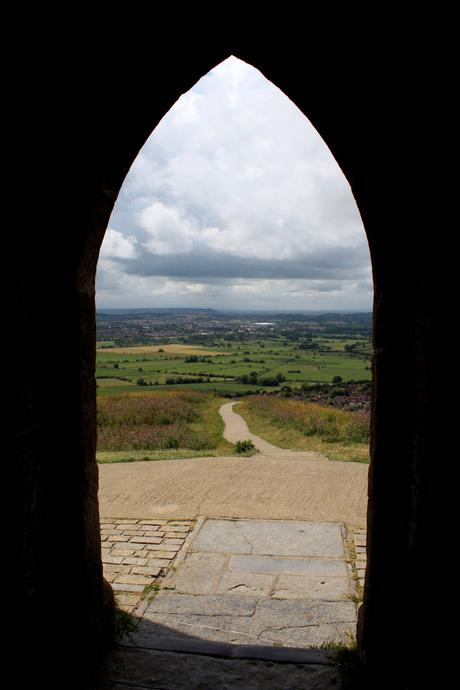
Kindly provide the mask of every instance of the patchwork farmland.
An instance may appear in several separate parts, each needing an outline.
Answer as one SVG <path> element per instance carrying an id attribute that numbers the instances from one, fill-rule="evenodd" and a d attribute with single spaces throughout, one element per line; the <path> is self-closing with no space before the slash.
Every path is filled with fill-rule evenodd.
<path id="1" fill-rule="evenodd" d="M 99 395 L 164 389 L 180 386 L 195 390 L 212 390 L 222 394 L 241 394 L 262 390 L 273 391 L 288 387 L 295 390 L 310 384 L 330 384 L 339 379 L 345 381 L 371 381 L 371 368 L 370 315 L 364 320 L 334 315 L 308 318 L 297 315 L 266 316 L 272 320 L 255 321 L 254 315 L 218 315 L 200 312 L 191 316 L 178 311 L 178 315 L 144 314 L 120 321 L 115 318 L 115 325 L 105 318 L 98 326 L 102 334 L 98 343 L 96 375 Z M 118 339 L 107 339 L 102 336 L 114 331 L 118 334 Z"/>

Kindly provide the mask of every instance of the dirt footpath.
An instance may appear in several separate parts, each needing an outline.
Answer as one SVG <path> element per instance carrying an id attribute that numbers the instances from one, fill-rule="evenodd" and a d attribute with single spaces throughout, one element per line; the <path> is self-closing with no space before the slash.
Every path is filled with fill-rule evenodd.
<path id="1" fill-rule="evenodd" d="M 244 440 L 251 439 L 257 450 L 265 455 L 276 455 L 280 453 L 287 454 L 291 454 L 291 451 L 282 449 L 269 443 L 268 441 L 250 432 L 247 424 L 243 417 L 233 411 L 233 406 L 237 403 L 232 402 L 223 404 L 218 411 L 225 423 L 224 438 L 230 442 L 235 443 L 239 440 Z"/>
<path id="2" fill-rule="evenodd" d="M 196 516 L 271 519 L 291 519 L 318 522 L 344 522 L 359 527 L 365 527 L 368 465 L 356 463 L 330 461 L 319 453 L 290 451 L 276 447 L 250 432 L 244 419 L 233 411 L 233 403 L 225 403 L 219 410 L 226 424 L 224 435 L 231 442 L 251 438 L 261 453 L 251 457 L 223 457 L 108 464 L 100 464 L 100 513 L 105 517 L 145 518 L 154 517 L 192 518 Z"/>

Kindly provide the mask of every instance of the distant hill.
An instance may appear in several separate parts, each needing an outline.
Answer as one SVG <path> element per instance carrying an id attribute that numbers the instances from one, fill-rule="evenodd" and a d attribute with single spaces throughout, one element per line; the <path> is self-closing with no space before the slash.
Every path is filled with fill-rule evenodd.
<path id="1" fill-rule="evenodd" d="M 176 314 L 183 313 L 220 313 L 216 310 L 211 308 L 174 308 L 165 307 L 163 308 L 103 308 L 95 310 L 97 314 L 123 315 L 125 314 L 129 315 L 150 314 L 163 314 L 172 313 Z"/>

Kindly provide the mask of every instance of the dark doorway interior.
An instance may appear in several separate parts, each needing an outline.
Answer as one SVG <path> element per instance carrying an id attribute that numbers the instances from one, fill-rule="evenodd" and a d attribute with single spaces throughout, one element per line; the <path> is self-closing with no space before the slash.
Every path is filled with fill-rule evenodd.
<path id="1" fill-rule="evenodd" d="M 350 183 L 367 231 L 374 272 L 374 390 L 368 531 L 368 569 L 359 632 L 361 659 L 375 686 L 389 677 L 392 687 L 411 687 L 429 642 L 425 632 L 434 619 L 434 612 L 423 605 L 431 585 L 432 527 L 435 513 L 434 472 L 438 436 L 435 420 L 438 349 L 434 331 L 435 309 L 432 250 L 420 224 L 413 221 L 419 165 L 416 158 L 422 95 L 419 72 L 415 66 L 409 91 L 406 78 L 409 63 L 405 51 L 393 43 L 391 55 L 379 45 L 364 56 L 349 50 L 339 51 L 332 65 L 321 61 L 301 41 L 282 53 L 261 41 L 222 41 L 217 45 L 172 40 L 167 47 L 149 46 L 149 51 L 124 51 L 120 45 L 84 54 L 81 44 L 50 44 L 54 51 L 37 50 L 20 82 L 21 116 L 27 116 L 22 133 L 29 143 L 31 103 L 34 112 L 27 200 L 33 216 L 21 230 L 16 336 L 21 366 L 16 384 L 19 468 L 24 524 L 20 555 L 24 568 L 24 613 L 28 623 L 21 631 L 34 662 L 30 667 L 52 673 L 60 659 L 73 669 L 98 656 L 111 629 L 111 591 L 103 585 L 100 557 L 96 464 L 94 279 L 99 249 L 116 196 L 131 164 L 148 135 L 177 98 L 211 68 L 232 53 L 260 69 L 265 76 L 282 89 L 318 129 Z M 55 378 L 66 376 L 66 389 L 60 390 Z"/>

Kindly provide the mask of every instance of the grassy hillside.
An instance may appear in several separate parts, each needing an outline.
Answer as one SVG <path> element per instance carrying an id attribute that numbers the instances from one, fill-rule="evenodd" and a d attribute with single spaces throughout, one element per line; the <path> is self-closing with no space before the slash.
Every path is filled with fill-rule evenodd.
<path id="1" fill-rule="evenodd" d="M 98 462 L 114 462 L 144 459 L 158 459 L 212 455 L 226 455 L 234 453 L 234 446 L 223 439 L 223 422 L 218 412 L 222 400 L 215 395 L 180 389 L 175 391 L 158 391 L 154 394 L 133 393 L 124 395 L 114 395 L 98 398 Z"/>
<path id="2" fill-rule="evenodd" d="M 318 451 L 333 460 L 364 462 L 369 462 L 369 412 L 351 412 L 322 406 L 315 403 L 269 396 L 253 396 L 238 402 L 234 409 L 246 420 L 252 432 L 261 436 L 270 442 L 284 448 Z"/>

